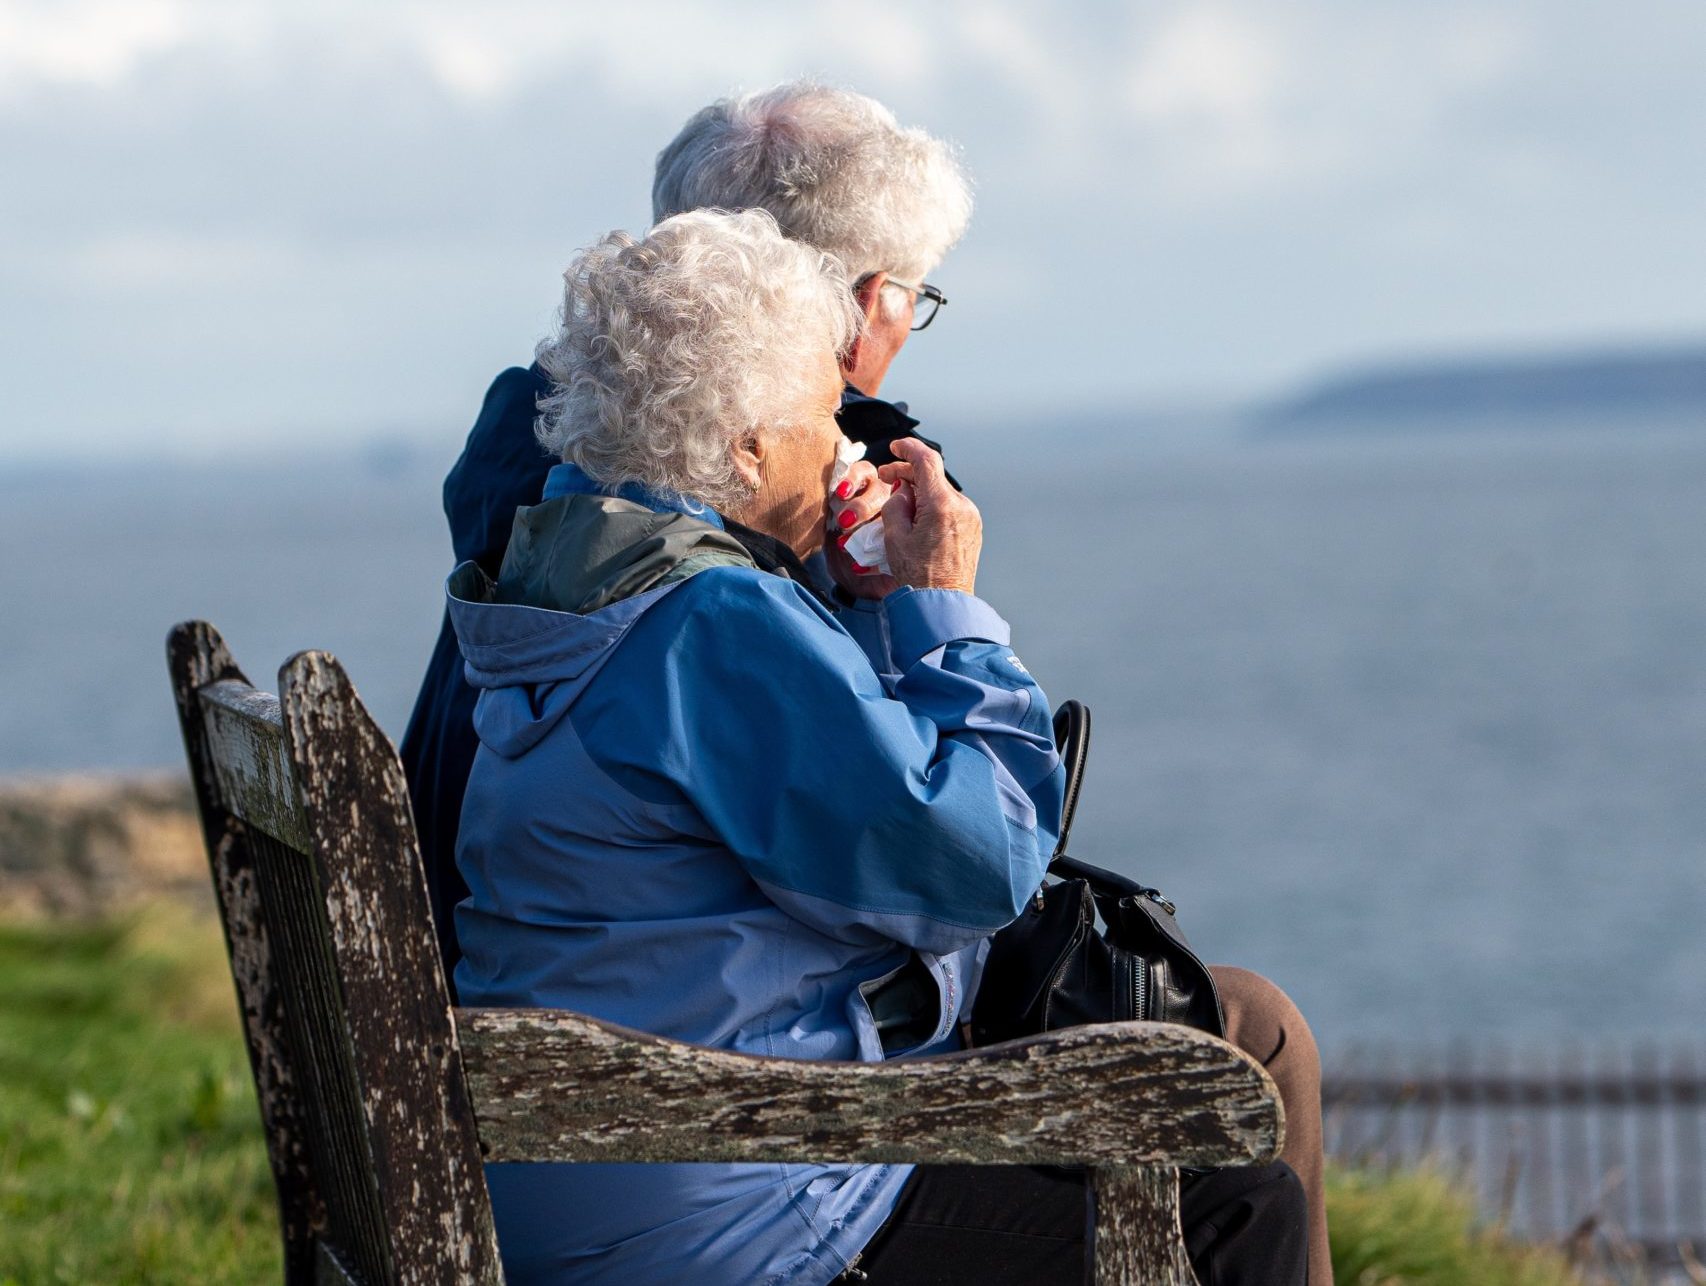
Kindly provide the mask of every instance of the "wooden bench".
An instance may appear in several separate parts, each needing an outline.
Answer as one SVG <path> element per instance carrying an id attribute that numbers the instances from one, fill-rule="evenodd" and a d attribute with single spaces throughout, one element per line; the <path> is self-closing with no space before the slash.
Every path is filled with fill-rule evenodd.
<path id="1" fill-rule="evenodd" d="M 451 1008 L 441 967 L 403 774 L 395 751 L 332 656 L 299 652 L 279 672 L 279 698 L 253 688 L 211 625 L 190 621 L 171 631 L 168 658 L 279 1198 L 287 1283 L 501 1283 L 502 1277 L 483 1161 L 684 1161 L 1053 1164 L 1091 1167 L 1096 1206 L 1095 1269 L 1098 1283 L 1195 1283 L 1179 1232 L 1176 1167 L 1241 1164 L 1271 1160 L 1282 1141 L 1282 1117 L 1273 1084 L 1261 1068 L 1232 1046 L 1188 1028 L 1138 1022 L 1085 1027 L 950 1056 L 876 1064 L 765 1059 L 665 1040 L 565 1011 Z"/>

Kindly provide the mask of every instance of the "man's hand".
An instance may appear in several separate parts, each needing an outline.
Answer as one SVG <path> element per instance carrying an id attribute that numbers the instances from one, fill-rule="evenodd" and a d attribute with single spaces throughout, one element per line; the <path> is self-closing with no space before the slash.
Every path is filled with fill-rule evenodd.
<path id="1" fill-rule="evenodd" d="M 880 478 L 896 489 L 882 509 L 889 564 L 898 583 L 916 588 L 951 589 L 973 594 L 981 541 L 981 516 L 974 503 L 948 483 L 940 454 L 914 438 L 896 438 L 889 448 L 900 460 L 877 470 Z"/>

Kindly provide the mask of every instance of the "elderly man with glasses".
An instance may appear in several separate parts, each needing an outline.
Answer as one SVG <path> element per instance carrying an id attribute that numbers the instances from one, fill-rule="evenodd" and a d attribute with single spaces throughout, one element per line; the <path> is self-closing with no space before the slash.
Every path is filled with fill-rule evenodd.
<path id="1" fill-rule="evenodd" d="M 768 91 L 714 103 L 693 116 L 657 159 L 653 192 L 654 220 L 695 208 L 764 208 L 776 217 L 784 235 L 837 255 L 849 277 L 866 325 L 842 362 L 847 388 L 841 420 L 844 433 L 867 446 L 867 460 L 880 465 L 894 459 L 888 445 L 895 437 L 918 436 L 906 408 L 877 398 L 893 361 L 912 333 L 929 327 L 947 300 L 942 291 L 924 280 L 962 235 L 971 211 L 970 187 L 950 147 L 920 130 L 901 127 L 886 108 L 863 95 L 796 81 Z"/>
<path id="2" fill-rule="evenodd" d="M 885 107 L 862 94 L 794 81 L 767 91 L 719 101 L 696 113 L 657 158 L 653 195 L 654 222 L 695 208 L 766 209 L 786 236 L 837 255 L 849 277 L 865 327 L 841 360 L 845 387 L 840 424 L 845 435 L 864 446 L 869 464 L 892 463 L 895 439 L 920 436 L 906 407 L 876 397 L 911 332 L 929 327 L 947 298 L 924 280 L 963 233 L 972 208 L 969 184 L 948 144 L 901 125 Z M 476 693 L 463 679 L 463 660 L 447 615 L 401 746 L 447 977 L 459 956 L 452 911 L 469 893 L 454 861 L 463 796 L 477 743 L 471 724 Z M 461 456 L 445 480 L 443 498 L 457 563 L 473 560 L 495 578 L 500 570 L 517 506 L 537 504 L 553 460 L 534 438 L 539 399 L 550 393 L 550 381 L 537 364 L 505 370 L 493 381 Z M 869 602 L 855 603 L 843 595 L 849 629 L 870 649 L 877 618 Z M 785 566 L 787 551 L 769 550 Z"/>
<path id="3" fill-rule="evenodd" d="M 912 334 L 931 325 L 948 299 L 928 278 L 963 233 L 971 211 L 970 187 L 950 147 L 922 131 L 900 126 L 888 109 L 860 94 L 794 81 L 764 92 L 718 101 L 695 114 L 656 160 L 653 219 L 704 208 L 767 210 L 786 236 L 837 256 L 847 273 L 864 326 L 840 360 L 844 387 L 838 421 L 874 466 L 894 462 L 897 438 L 922 438 L 906 406 L 879 397 L 893 362 Z M 1318 1056 L 1306 1022 L 1277 986 L 1248 971 L 1215 967 L 1230 1037 L 1269 1068 L 1287 1104 L 1286 1156 L 1308 1201 L 1307 1229 L 1280 1226 L 1302 1210 L 1266 1170 L 1222 1171 L 1186 1186 L 1184 1214 L 1198 1267 L 1222 1282 L 1275 1280 L 1248 1257 L 1249 1238 L 1226 1234 L 1239 1220 L 1258 1241 L 1306 1239 L 1309 1281 L 1331 1283 L 1322 1195 Z M 1082 1180 L 1048 1172 L 922 1167 L 855 1276 L 906 1282 L 920 1259 L 935 1260 L 939 1281 L 1004 1280 L 1021 1264 L 1032 1284 L 1073 1278 L 1071 1241 L 1083 1242 Z M 504 371 L 493 382 L 460 458 L 445 481 L 444 502 L 458 564 L 471 561 L 498 577 L 517 507 L 536 504 L 554 463 L 533 436 L 539 402 L 553 387 L 537 363 Z M 461 808 L 478 740 L 473 731 L 474 690 L 463 678 L 463 660 L 447 616 L 402 746 L 447 976 L 459 957 L 453 910 L 469 893 L 454 861 Z M 831 553 L 832 566 L 808 568 L 778 542 L 729 524 L 758 567 L 807 583 L 883 673 L 880 615 L 870 587 L 856 584 L 844 556 Z M 1242 1240 L 1232 1260 L 1216 1260 L 1216 1241 L 1229 1252 Z M 991 1225 L 1012 1235 L 990 1238 Z"/>

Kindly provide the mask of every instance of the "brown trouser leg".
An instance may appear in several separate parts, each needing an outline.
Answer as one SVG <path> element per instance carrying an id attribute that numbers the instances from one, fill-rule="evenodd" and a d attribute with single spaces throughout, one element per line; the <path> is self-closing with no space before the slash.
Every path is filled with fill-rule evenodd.
<path id="1" fill-rule="evenodd" d="M 1308 1203 L 1309 1231 L 1308 1261 L 1310 1286 L 1331 1286 L 1333 1279 L 1328 1240 L 1324 1190 L 1324 1166 L 1319 1054 L 1311 1031 L 1298 1008 L 1280 988 L 1261 975 L 1236 967 L 1210 966 L 1225 1013 L 1228 1039 L 1262 1064 L 1276 1083 L 1285 1111 L 1285 1144 L 1279 1158 L 1288 1163 L 1301 1179 Z"/>

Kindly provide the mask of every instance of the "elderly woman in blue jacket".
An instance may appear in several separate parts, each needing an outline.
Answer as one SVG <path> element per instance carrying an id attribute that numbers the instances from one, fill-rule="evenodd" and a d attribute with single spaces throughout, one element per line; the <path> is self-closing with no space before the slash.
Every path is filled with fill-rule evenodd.
<path id="1" fill-rule="evenodd" d="M 559 457 L 539 505 L 521 510 L 497 580 L 468 562 L 451 575 L 449 605 L 477 702 L 478 751 L 464 805 L 457 859 L 471 895 L 457 910 L 462 1004 L 561 1007 L 680 1040 L 771 1057 L 872 1060 L 953 1046 L 987 937 L 1014 919 L 1042 880 L 1060 815 L 1063 778 L 1045 697 L 1010 649 L 1008 624 L 974 594 L 981 519 L 925 445 L 901 440 L 896 465 L 854 467 L 834 505 L 848 527 L 882 514 L 892 577 L 858 577 L 830 542 L 839 576 L 881 602 L 877 630 L 850 636 L 800 563 L 824 545 L 843 381 L 835 357 L 857 333 L 858 315 L 835 260 L 781 236 L 765 212 L 679 214 L 640 240 L 614 233 L 570 266 L 560 333 L 539 354 L 554 389 L 541 403 L 540 440 Z M 827 1282 L 846 1271 L 904 1198 L 909 1166 L 493 1165 L 488 1172 L 507 1272 L 515 1282 Z"/>

